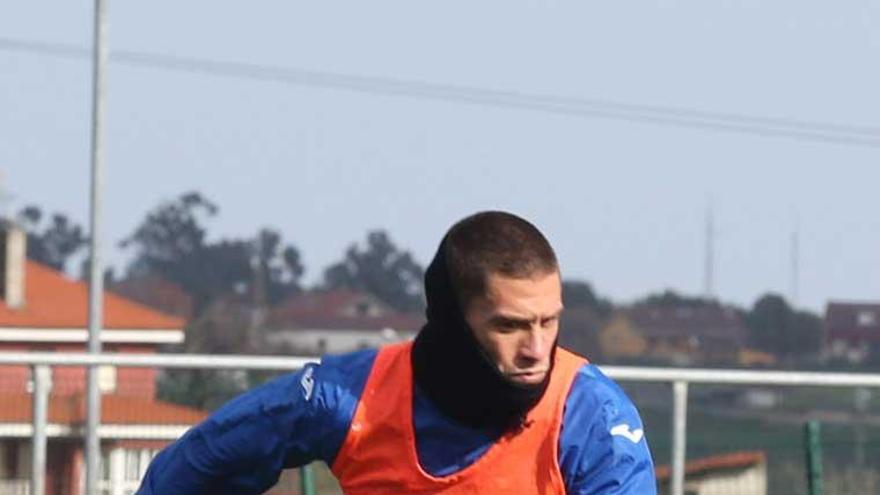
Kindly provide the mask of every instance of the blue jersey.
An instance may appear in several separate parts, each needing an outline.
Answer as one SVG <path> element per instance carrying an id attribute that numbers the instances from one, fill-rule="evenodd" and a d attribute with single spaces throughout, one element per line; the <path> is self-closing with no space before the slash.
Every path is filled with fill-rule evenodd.
<path id="1" fill-rule="evenodd" d="M 161 452 L 153 461 L 138 492 L 142 495 L 262 494 L 275 484 L 282 470 L 320 460 L 331 466 L 345 438 L 376 355 L 377 350 L 366 350 L 351 354 L 325 357 L 320 365 L 309 365 L 299 372 L 287 374 L 232 400 Z M 579 370 L 566 400 L 561 430 L 558 461 L 568 494 L 633 494 L 644 495 L 657 494 L 653 465 L 641 420 L 635 407 L 620 388 L 593 365 L 586 364 Z M 465 468 L 479 459 L 499 436 L 500 432 L 469 428 L 447 418 L 415 387 L 413 414 L 418 459 L 423 469 L 434 476 L 445 476 Z"/>

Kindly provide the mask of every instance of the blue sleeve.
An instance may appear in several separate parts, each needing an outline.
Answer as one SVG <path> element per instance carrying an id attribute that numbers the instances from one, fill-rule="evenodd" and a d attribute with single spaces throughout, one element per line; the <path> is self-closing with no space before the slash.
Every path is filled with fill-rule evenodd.
<path id="1" fill-rule="evenodd" d="M 320 365 L 309 365 L 298 372 L 285 375 L 233 399 L 160 453 L 152 462 L 138 491 L 137 495 L 261 494 L 274 485 L 283 469 L 321 460 L 331 465 L 344 440 L 376 354 L 375 349 L 342 356 L 326 356 Z"/>
<path id="2" fill-rule="evenodd" d="M 620 388 L 593 365 L 585 365 L 576 376 L 566 402 L 560 439 L 559 461 L 568 495 L 649 495 L 657 493 L 653 464 L 642 422 L 634 405 Z"/>

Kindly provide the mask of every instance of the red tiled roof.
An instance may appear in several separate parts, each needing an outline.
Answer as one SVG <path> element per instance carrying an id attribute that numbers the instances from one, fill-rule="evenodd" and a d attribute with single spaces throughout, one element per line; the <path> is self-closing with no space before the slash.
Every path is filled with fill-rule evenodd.
<path id="1" fill-rule="evenodd" d="M 311 292 L 292 296 L 273 309 L 267 320 L 267 327 L 278 330 L 313 329 L 328 330 L 380 330 L 387 328 L 403 331 L 417 331 L 424 323 L 424 317 L 420 314 L 398 312 L 369 294 L 347 290 L 335 290 L 326 292 Z M 377 310 L 375 314 L 358 314 L 357 307 L 362 304 L 366 304 Z"/>
<path id="2" fill-rule="evenodd" d="M 123 279 L 115 282 L 106 289 L 130 300 L 171 315 L 186 319 L 192 318 L 194 311 L 194 303 L 193 298 L 179 286 L 155 274 L 151 274 L 143 276 Z"/>
<path id="3" fill-rule="evenodd" d="M 170 403 L 142 398 L 111 394 L 102 396 L 101 405 L 101 421 L 105 424 L 145 424 L 156 425 L 175 424 L 195 424 L 201 421 L 207 416 L 206 412 Z M 85 396 L 81 394 L 71 396 L 50 396 L 48 412 L 48 423 L 71 425 L 84 424 L 86 417 Z M 0 423 L 28 423 L 32 421 L 32 396 L 28 394 L 0 394 Z"/>
<path id="4" fill-rule="evenodd" d="M 47 328 L 83 328 L 87 327 L 88 288 L 86 283 L 69 279 L 61 273 L 43 265 L 29 260 L 25 267 L 25 305 L 19 309 L 10 309 L 4 301 L 0 300 L 0 327 Z M 182 329 L 185 325 L 184 320 L 162 313 L 105 291 L 104 298 L 104 327 L 108 329 Z"/>
<path id="5" fill-rule="evenodd" d="M 418 331 L 424 323 L 424 319 L 417 315 L 399 314 L 376 317 L 349 317 L 331 318 L 327 317 L 301 318 L 290 320 L 286 323 L 275 321 L 270 328 L 274 330 L 296 330 L 300 329 L 319 330 L 360 330 L 371 331 L 389 328 L 400 331 Z"/>
<path id="6" fill-rule="evenodd" d="M 744 340 L 747 331 L 739 316 L 732 309 L 719 306 L 692 307 L 682 306 L 669 307 L 649 305 L 634 307 L 626 312 L 643 334 L 647 336 L 697 336 L 711 338 L 717 338 L 734 341 Z"/>
<path id="7" fill-rule="evenodd" d="M 383 313 L 392 310 L 387 305 L 370 294 L 346 289 L 306 292 L 290 296 L 280 303 L 273 311 L 272 316 L 279 319 L 290 318 L 338 316 L 350 308 L 362 303 L 368 304 Z"/>
<path id="8" fill-rule="evenodd" d="M 708 473 L 714 471 L 734 469 L 742 469 L 765 463 L 766 463 L 766 454 L 762 451 L 741 451 L 702 458 L 692 461 L 686 463 L 685 470 L 685 475 L 699 475 Z M 664 480 L 669 478 L 671 473 L 671 468 L 667 465 L 655 467 L 655 473 L 658 480 Z"/>

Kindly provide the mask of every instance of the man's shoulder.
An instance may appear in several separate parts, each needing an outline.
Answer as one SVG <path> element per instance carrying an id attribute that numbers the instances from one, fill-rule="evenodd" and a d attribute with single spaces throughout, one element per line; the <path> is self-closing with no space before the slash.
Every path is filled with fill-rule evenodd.
<path id="1" fill-rule="evenodd" d="M 313 389 L 318 391 L 323 395 L 333 395 L 344 394 L 350 397 L 357 399 L 360 395 L 375 361 L 378 351 L 377 349 L 365 349 L 350 353 L 326 355 L 322 357 L 320 363 L 310 364 L 304 368 L 301 379 L 303 390 L 308 399 Z"/>
<path id="2" fill-rule="evenodd" d="M 329 354 L 322 356 L 319 367 L 326 373 L 344 375 L 368 373 L 372 367 L 379 349 L 372 348 L 352 352 L 337 354 Z"/>
<path id="3" fill-rule="evenodd" d="M 625 392 L 595 365 L 587 363 L 578 370 L 566 401 L 560 440 L 560 462 L 570 487 L 594 487 L 583 491 L 593 494 L 596 484 L 608 483 L 612 486 L 629 487 L 623 493 L 654 493 L 652 460 L 645 435 L 645 429 L 637 409 Z M 572 488 L 571 493 L 582 493 Z"/>
<path id="4" fill-rule="evenodd" d="M 620 401 L 629 402 L 627 395 L 615 381 L 603 373 L 599 367 L 591 362 L 585 357 L 573 351 L 560 347 L 557 359 L 563 359 L 569 362 L 569 368 L 575 370 L 568 396 L 569 404 L 574 399 L 582 405 L 587 405 L 609 401 Z"/>
<path id="5" fill-rule="evenodd" d="M 595 365 L 585 364 L 578 369 L 566 400 L 560 437 L 559 462 L 569 493 L 636 493 L 643 494 L 656 493 L 652 462 L 644 425 L 635 406 L 625 392 Z"/>
<path id="6" fill-rule="evenodd" d="M 570 394 L 580 394 L 596 400 L 615 399 L 619 400 L 622 399 L 628 400 L 626 394 L 616 382 L 602 372 L 598 366 L 592 363 L 586 362 L 577 370 L 571 388 Z"/>
<path id="7" fill-rule="evenodd" d="M 351 408 L 358 400 L 375 356 L 376 350 L 366 350 L 347 354 L 323 356 L 320 362 L 307 363 L 301 370 L 284 374 L 234 398 L 209 417 L 207 422 L 227 426 L 237 424 L 259 413 L 270 412 L 275 415 L 291 414 L 303 408 L 329 412 L 341 408 Z"/>
<path id="8" fill-rule="evenodd" d="M 582 423 L 586 421 L 609 426 L 611 422 L 618 422 L 624 419 L 630 419 L 640 423 L 636 407 L 621 387 L 613 380 L 604 374 L 596 364 L 586 363 L 578 369 L 573 380 L 566 402 L 566 418 Z"/>
<path id="9" fill-rule="evenodd" d="M 309 428 L 316 439 L 314 446 L 315 458 L 323 459 L 327 464 L 332 464 L 344 439 L 356 410 L 377 354 L 376 348 L 344 354 L 323 356 L 320 363 L 309 364 L 297 375 L 300 400 L 305 416 L 309 418 Z"/>

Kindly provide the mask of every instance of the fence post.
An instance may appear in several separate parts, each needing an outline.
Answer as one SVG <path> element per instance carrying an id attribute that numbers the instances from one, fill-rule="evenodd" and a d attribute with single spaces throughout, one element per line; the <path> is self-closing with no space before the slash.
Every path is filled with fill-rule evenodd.
<path id="1" fill-rule="evenodd" d="M 46 430 L 48 419 L 48 401 L 51 384 L 51 369 L 46 365 L 34 365 L 32 369 L 33 386 L 32 407 L 32 430 L 30 495 L 45 495 L 45 485 L 47 450 L 47 437 Z"/>
<path id="2" fill-rule="evenodd" d="M 804 438 L 806 450 L 806 454 L 808 493 L 810 495 L 822 495 L 823 491 L 822 453 L 821 446 L 821 424 L 817 421 L 811 421 L 805 424 L 804 433 Z"/>
<path id="3" fill-rule="evenodd" d="M 315 490 L 314 481 L 313 470 L 311 465 L 305 465 L 300 468 L 300 481 L 301 489 L 300 491 L 301 495 L 315 495 Z"/>
<path id="4" fill-rule="evenodd" d="M 673 386 L 672 452 L 671 461 L 671 495 L 684 495 L 684 490 L 685 469 L 686 453 L 686 428 L 687 408 L 688 382 L 684 381 L 674 381 Z"/>

